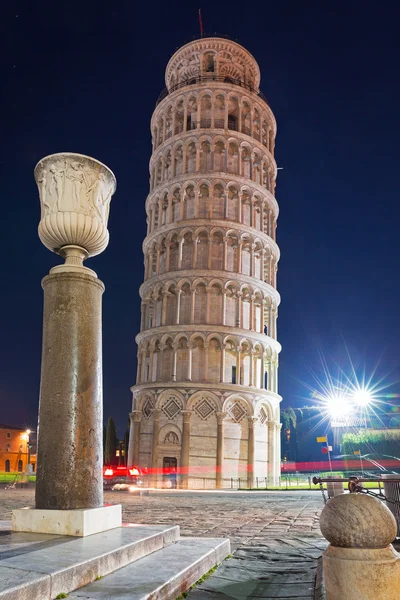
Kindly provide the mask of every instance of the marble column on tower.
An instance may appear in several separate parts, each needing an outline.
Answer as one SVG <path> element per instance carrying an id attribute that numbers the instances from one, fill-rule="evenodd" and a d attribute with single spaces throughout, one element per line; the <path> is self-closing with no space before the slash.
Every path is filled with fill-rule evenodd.
<path id="1" fill-rule="evenodd" d="M 115 176 L 105 165 L 90 157 L 69 153 L 61 153 L 44 157 L 35 168 L 35 178 L 38 186 L 41 206 L 41 218 L 38 231 L 42 243 L 50 250 L 65 258 L 65 263 L 52 268 L 42 282 L 44 293 L 43 331 L 36 489 L 34 511 L 13 511 L 13 530 L 85 536 L 121 524 L 121 507 L 103 507 L 102 448 L 103 423 L 102 398 L 102 325 L 101 314 L 104 285 L 97 277 L 96 273 L 83 265 L 84 259 L 101 253 L 106 247 L 109 239 L 107 227 L 110 201 L 116 187 Z M 88 528 L 84 510 L 98 510 L 97 516 L 90 519 L 95 527 Z"/>
<path id="2" fill-rule="evenodd" d="M 248 473 L 247 480 L 247 486 L 250 488 L 254 487 L 254 476 L 255 454 L 255 443 L 254 428 L 257 418 L 252 416 L 248 418 L 248 460 L 247 469 Z"/>
<path id="3" fill-rule="evenodd" d="M 153 423 L 152 446 L 152 479 L 155 484 L 157 484 L 158 476 L 157 469 L 158 471 L 158 447 L 159 439 L 160 421 L 161 409 L 155 409 L 153 413 Z"/>
<path id="4" fill-rule="evenodd" d="M 276 446 L 276 422 L 268 422 L 268 485 L 273 486 L 277 485 L 276 476 L 276 466 L 275 466 L 278 449 Z"/>
<path id="5" fill-rule="evenodd" d="M 190 422 L 192 411 L 188 410 L 182 411 L 183 421 L 182 435 L 181 450 L 180 470 L 181 476 L 181 486 L 184 490 L 188 488 L 189 463 L 190 449 Z"/>
<path id="6" fill-rule="evenodd" d="M 224 432 L 223 423 L 226 413 L 222 412 L 217 412 L 217 445 L 216 468 L 216 488 L 221 490 L 222 486 L 223 460 L 224 438 Z"/>

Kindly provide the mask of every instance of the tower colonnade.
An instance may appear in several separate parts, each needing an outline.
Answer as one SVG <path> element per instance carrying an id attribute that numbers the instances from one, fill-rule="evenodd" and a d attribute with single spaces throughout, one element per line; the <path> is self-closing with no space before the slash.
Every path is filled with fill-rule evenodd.
<path id="1" fill-rule="evenodd" d="M 146 201 L 147 235 L 143 243 L 145 273 L 140 292 L 142 301 L 141 329 L 136 339 L 138 346 L 137 380 L 132 392 L 131 435 L 128 462 L 152 470 L 156 482 L 160 482 L 166 470 L 177 470 L 181 487 L 203 485 L 221 487 L 232 477 L 246 478 L 251 486 L 254 477 L 267 477 L 272 484 L 278 480 L 280 467 L 280 418 L 279 413 L 277 317 L 280 297 L 277 291 L 277 268 L 280 255 L 276 240 L 276 229 L 279 210 L 274 194 L 277 169 L 274 157 L 276 125 L 273 113 L 259 90 L 259 68 L 253 57 L 237 43 L 217 38 L 204 38 L 188 44 L 175 53 L 166 69 L 166 89 L 158 102 L 151 121 L 153 152 L 150 161 L 150 192 Z"/>

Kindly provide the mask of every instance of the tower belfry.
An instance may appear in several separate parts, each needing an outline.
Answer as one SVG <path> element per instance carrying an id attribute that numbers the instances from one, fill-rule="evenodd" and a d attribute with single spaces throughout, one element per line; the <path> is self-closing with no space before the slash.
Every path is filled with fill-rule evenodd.
<path id="1" fill-rule="evenodd" d="M 249 52 L 235 42 L 216 37 L 199 39 L 183 46 L 171 58 L 166 69 L 166 88 L 158 100 L 151 122 L 153 150 L 150 162 L 150 191 L 146 201 L 147 235 L 143 243 L 145 274 L 140 290 L 142 301 L 141 331 L 136 338 L 138 346 L 138 367 L 132 402 L 129 463 L 157 471 L 176 468 L 181 487 L 224 487 L 232 477 L 247 479 L 250 486 L 255 477 L 268 477 L 270 485 L 277 481 L 280 471 L 280 398 L 277 387 L 278 357 L 281 347 L 277 340 L 277 310 L 280 300 L 276 287 L 276 278 L 279 249 L 275 240 L 278 207 L 274 194 L 277 169 L 274 157 L 276 122 L 270 107 L 259 89 L 260 75 L 258 64 Z"/>

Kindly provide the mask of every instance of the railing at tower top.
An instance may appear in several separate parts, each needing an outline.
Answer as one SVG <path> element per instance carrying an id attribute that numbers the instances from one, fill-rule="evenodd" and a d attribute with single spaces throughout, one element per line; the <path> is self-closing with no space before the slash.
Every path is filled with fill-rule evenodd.
<path id="1" fill-rule="evenodd" d="M 176 84 L 169 89 L 165 87 L 157 99 L 156 106 L 170 94 L 182 88 L 200 83 L 205 83 L 220 82 L 239 86 L 248 90 L 249 91 L 254 93 L 261 98 L 264 102 L 268 104 L 268 101 L 266 97 L 261 91 L 256 89 L 253 85 L 247 83 L 241 80 L 230 78 L 232 77 L 219 76 L 212 74 L 210 74 L 200 76 L 191 78 Z"/>

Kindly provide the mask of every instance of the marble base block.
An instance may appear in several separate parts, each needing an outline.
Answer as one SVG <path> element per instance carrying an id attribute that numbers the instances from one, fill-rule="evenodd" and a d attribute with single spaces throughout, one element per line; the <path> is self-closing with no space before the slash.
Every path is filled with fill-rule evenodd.
<path id="1" fill-rule="evenodd" d="M 84 537 L 112 529 L 121 527 L 122 523 L 122 516 L 121 505 L 107 505 L 99 508 L 66 510 L 56 510 L 28 508 L 18 509 L 12 511 L 12 531 L 54 534 L 71 536 Z"/>

